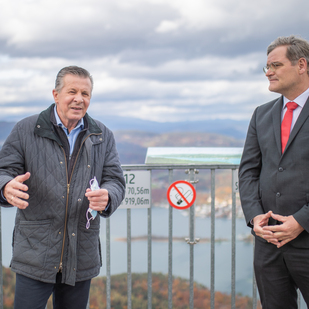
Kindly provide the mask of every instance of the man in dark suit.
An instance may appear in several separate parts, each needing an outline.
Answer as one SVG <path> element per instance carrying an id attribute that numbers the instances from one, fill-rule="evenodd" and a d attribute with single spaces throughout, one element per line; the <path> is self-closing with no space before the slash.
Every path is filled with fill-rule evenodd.
<path id="1" fill-rule="evenodd" d="M 280 37 L 270 44 L 267 50 L 267 64 L 264 71 L 269 81 L 269 90 L 281 94 L 279 98 L 260 106 L 256 108 L 250 123 L 239 169 L 239 185 L 241 202 L 247 224 L 252 228 L 252 232 L 255 236 L 254 269 L 263 309 L 285 308 L 290 309 L 297 308 L 297 289 L 299 288 L 308 306 L 309 302 L 309 131 L 309 44 L 306 40 L 293 36 Z"/>

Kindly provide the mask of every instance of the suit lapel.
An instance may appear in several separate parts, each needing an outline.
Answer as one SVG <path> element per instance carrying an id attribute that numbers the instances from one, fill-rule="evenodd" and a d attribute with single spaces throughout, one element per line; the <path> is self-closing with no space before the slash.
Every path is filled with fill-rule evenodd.
<path id="1" fill-rule="evenodd" d="M 281 154 L 281 115 L 283 104 L 283 97 L 281 96 L 274 105 L 272 111 L 273 126 L 275 137 L 276 142 L 279 153 Z"/>
<path id="2" fill-rule="evenodd" d="M 309 98 L 308 98 L 297 120 L 292 130 L 287 143 L 286 148 L 287 149 L 295 137 L 308 117 L 309 115 Z"/>

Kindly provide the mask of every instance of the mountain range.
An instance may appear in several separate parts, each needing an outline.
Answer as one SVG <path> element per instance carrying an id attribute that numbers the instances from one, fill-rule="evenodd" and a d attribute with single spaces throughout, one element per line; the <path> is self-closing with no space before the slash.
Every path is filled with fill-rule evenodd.
<path id="1" fill-rule="evenodd" d="M 158 122 L 138 119 L 136 118 L 128 118 L 122 117 L 114 116 L 111 118 L 102 119 L 102 122 L 107 125 L 110 129 L 114 131 L 123 130 L 135 130 L 139 131 L 155 133 L 178 132 L 198 132 L 215 133 L 230 136 L 235 138 L 244 140 L 245 138 L 249 122 L 249 120 L 241 120 L 221 119 L 197 121 L 191 121 L 189 120 L 181 122 Z"/>
<path id="2" fill-rule="evenodd" d="M 220 120 L 198 121 L 176 122 L 162 123 L 137 119 L 121 117 L 115 117 L 101 121 L 114 132 L 115 137 L 120 159 L 123 164 L 144 164 L 146 153 L 148 147 L 241 147 L 243 146 L 248 124 L 248 121 Z M 0 121 L 0 144 L 1 146 L 15 124 L 14 122 Z"/>

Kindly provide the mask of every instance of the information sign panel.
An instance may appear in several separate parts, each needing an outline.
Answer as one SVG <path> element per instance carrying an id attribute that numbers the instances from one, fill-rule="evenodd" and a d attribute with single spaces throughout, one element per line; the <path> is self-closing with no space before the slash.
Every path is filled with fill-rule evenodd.
<path id="1" fill-rule="evenodd" d="M 151 204 L 151 175 L 150 171 L 125 171 L 124 176 L 126 183 L 126 192 L 125 197 L 121 204 L 119 208 L 123 209 L 132 208 L 150 208 Z"/>
<path id="2" fill-rule="evenodd" d="M 233 170 L 233 193 L 237 193 L 239 190 L 238 185 L 239 187 L 238 171 L 239 170 Z"/>

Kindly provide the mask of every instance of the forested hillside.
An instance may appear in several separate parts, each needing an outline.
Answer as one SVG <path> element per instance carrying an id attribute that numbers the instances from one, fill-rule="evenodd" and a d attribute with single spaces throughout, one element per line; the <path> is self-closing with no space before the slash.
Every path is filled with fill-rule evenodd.
<path id="1" fill-rule="evenodd" d="M 154 273 L 152 277 L 152 309 L 168 309 L 168 276 L 162 274 Z M 132 274 L 132 309 L 144 309 L 148 308 L 148 302 L 147 297 L 148 293 L 147 274 Z M 111 283 L 111 309 L 123 309 L 127 308 L 127 274 L 121 274 L 112 276 Z M 92 280 L 90 295 L 90 309 L 106 309 L 106 277 L 98 277 Z M 188 280 L 178 278 L 174 278 L 173 283 L 173 308 L 182 309 L 189 309 L 189 284 Z M 4 295 L 4 309 L 13 309 L 15 281 L 15 274 L 8 268 L 3 268 L 4 280 L 3 279 Z M 199 284 L 194 284 L 194 309 L 206 309 L 210 308 L 210 290 Z M 215 309 L 226 309 L 231 308 L 231 296 L 220 292 L 216 292 L 215 297 Z M 243 297 L 238 295 L 236 298 L 236 309 L 252 309 L 252 299 L 248 297 Z M 47 309 L 52 309 L 51 299 L 48 304 Z"/>

